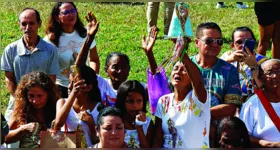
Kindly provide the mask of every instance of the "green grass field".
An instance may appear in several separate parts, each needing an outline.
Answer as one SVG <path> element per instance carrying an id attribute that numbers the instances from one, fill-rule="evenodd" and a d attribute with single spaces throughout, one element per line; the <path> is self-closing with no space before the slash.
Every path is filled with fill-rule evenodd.
<path id="1" fill-rule="evenodd" d="M 101 68 L 104 68 L 106 55 L 114 51 L 119 51 L 127 54 L 131 61 L 131 69 L 129 79 L 135 79 L 146 83 L 146 69 L 148 65 L 147 59 L 142 49 L 140 48 L 142 35 L 147 34 L 147 22 L 146 17 L 147 3 L 139 5 L 104 3 L 84 2 L 76 2 L 76 3 L 80 16 L 85 23 L 84 15 L 85 17 L 87 11 L 92 11 L 100 22 L 99 30 L 96 37 L 97 47 L 101 63 Z M 202 22 L 210 21 L 218 23 L 222 30 L 225 43 L 221 53 L 230 49 L 231 32 L 238 26 L 247 26 L 252 29 L 258 40 L 259 36 L 257 21 L 253 8 L 255 3 L 251 2 L 245 2 L 250 8 L 242 10 L 235 8 L 235 2 L 225 2 L 230 7 L 221 9 L 215 9 L 216 2 L 188 2 L 190 16 L 194 33 L 196 25 Z M 39 35 L 44 38 L 45 34 L 45 27 L 51 11 L 54 2 L 23 2 L 19 3 L 15 2 L 1 2 L 0 18 L 1 36 L 1 42 L 0 55 L 2 55 L 4 48 L 10 43 L 20 38 L 22 34 L 17 23 L 17 17 L 20 11 L 26 7 L 34 7 L 40 12 L 42 19 L 42 26 L 39 31 Z M 164 59 L 166 52 L 174 46 L 171 41 L 162 39 L 163 35 L 163 26 L 164 6 L 162 2 L 160 9 L 158 21 L 158 26 L 160 30 L 158 39 L 153 50 L 158 63 Z M 0 86 L 1 112 L 4 112 L 8 102 L 9 94 L 5 86 L 4 72 L 1 70 L 0 79 Z M 191 56 L 195 54 L 197 50 L 192 42 L 187 53 Z M 104 70 L 101 69 L 100 74 L 105 77 Z M 271 57 L 271 53 L 270 50 L 268 56 Z"/>

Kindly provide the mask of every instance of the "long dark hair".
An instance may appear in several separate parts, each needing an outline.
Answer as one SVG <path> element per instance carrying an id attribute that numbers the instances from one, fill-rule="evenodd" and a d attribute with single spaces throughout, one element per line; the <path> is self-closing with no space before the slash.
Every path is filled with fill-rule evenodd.
<path id="1" fill-rule="evenodd" d="M 49 40 L 57 47 L 58 47 L 59 41 L 59 39 L 61 35 L 63 30 L 62 29 L 59 22 L 57 20 L 59 13 L 59 9 L 61 5 L 65 3 L 70 3 L 77 11 L 77 9 L 73 2 L 57 2 L 53 8 L 52 9 L 51 13 L 47 26 L 46 33 L 49 37 Z M 77 18 L 76 22 L 74 26 L 74 28 L 78 33 L 80 37 L 86 37 L 87 31 L 84 25 L 79 17 L 78 11 L 77 13 Z"/>
<path id="2" fill-rule="evenodd" d="M 44 116 L 42 116 L 45 120 L 45 125 L 50 128 L 51 122 L 55 119 L 56 111 L 56 103 L 59 98 L 60 98 L 59 95 L 58 88 L 54 82 L 52 81 L 48 75 L 42 72 L 38 72 L 34 71 L 27 74 L 22 77 L 17 87 L 15 94 L 15 108 L 13 112 L 13 115 L 18 123 L 19 126 L 27 123 L 36 121 L 34 115 L 34 109 L 35 109 L 29 101 L 28 98 L 27 94 L 30 89 L 37 86 L 39 87 L 46 92 L 47 92 L 47 100 L 46 104 L 43 109 L 44 109 Z"/>
<path id="3" fill-rule="evenodd" d="M 120 86 L 117 93 L 117 100 L 115 106 L 115 107 L 119 109 L 124 113 L 126 112 L 125 103 L 126 98 L 130 92 L 136 92 L 140 94 L 143 98 L 143 106 L 142 110 L 143 112 L 147 112 L 146 107 L 147 99 L 147 95 L 145 89 L 141 83 L 136 80 L 128 80 L 124 82 L 120 85 Z"/>
<path id="4" fill-rule="evenodd" d="M 83 79 L 85 80 L 85 84 L 90 84 L 92 85 L 92 89 L 88 92 L 88 94 L 91 100 L 94 100 L 96 102 L 102 102 L 99 86 L 98 88 L 98 82 L 96 73 L 93 69 L 86 65 L 84 65 L 79 68 L 80 74 L 82 78 Z"/>

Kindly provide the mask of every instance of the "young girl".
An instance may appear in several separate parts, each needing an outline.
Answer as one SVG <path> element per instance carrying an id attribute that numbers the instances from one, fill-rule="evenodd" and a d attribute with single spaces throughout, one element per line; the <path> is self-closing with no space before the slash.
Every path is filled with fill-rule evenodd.
<path id="1" fill-rule="evenodd" d="M 222 119 L 218 126 L 216 134 L 215 148 L 251 148 L 251 143 L 248 132 L 246 126 L 243 121 L 236 117 L 224 117 L 226 118 Z"/>
<path id="2" fill-rule="evenodd" d="M 135 80 L 129 80 L 124 82 L 120 85 L 120 86 L 118 90 L 117 97 L 116 105 L 115 106 L 121 110 L 122 110 L 122 115 L 126 132 L 125 137 L 125 141 L 128 145 L 129 148 L 149 148 L 151 147 L 153 124 L 150 118 L 146 116 L 146 105 L 147 99 L 145 90 L 141 83 Z"/>
<path id="3" fill-rule="evenodd" d="M 98 114 L 97 108 L 101 103 L 100 91 L 97 85 L 98 85 L 96 77 L 96 74 L 93 69 L 85 65 L 86 66 L 80 67 L 80 76 L 83 80 L 78 80 L 78 74 L 74 77 L 70 76 L 70 81 L 69 89 L 71 92 L 68 99 L 62 99 L 58 100 L 57 105 L 57 111 L 55 123 L 55 128 L 58 129 L 61 127 L 62 131 L 64 129 L 63 125 L 66 123 L 68 127 L 68 131 L 75 131 L 80 129 L 81 127 L 86 140 L 86 144 L 81 147 L 87 147 L 91 146 L 97 142 L 97 139 L 95 130 L 95 126 L 97 122 L 97 118 Z M 82 141 L 82 145 L 83 144 L 84 141 Z"/>

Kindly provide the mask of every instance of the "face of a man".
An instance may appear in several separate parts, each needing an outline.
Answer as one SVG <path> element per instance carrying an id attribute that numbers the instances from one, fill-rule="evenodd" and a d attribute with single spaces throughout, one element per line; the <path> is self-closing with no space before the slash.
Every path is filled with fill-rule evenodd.
<path id="1" fill-rule="evenodd" d="M 38 36 L 38 29 L 40 28 L 41 24 L 41 22 L 37 22 L 36 18 L 36 14 L 34 10 L 28 9 L 26 10 L 20 14 L 19 19 L 19 23 L 18 21 L 21 30 L 23 31 L 25 39 L 26 38 L 33 38 Z"/>
<path id="2" fill-rule="evenodd" d="M 207 57 L 217 57 L 221 50 L 221 48 L 223 44 L 222 36 L 218 29 L 203 29 L 201 33 L 200 38 L 197 38 L 195 41 L 196 46 L 199 50 L 199 54 L 204 56 Z"/>
<path id="3" fill-rule="evenodd" d="M 235 50 L 242 50 L 245 40 L 246 39 L 254 40 L 253 39 L 251 33 L 247 31 L 236 31 L 234 34 L 234 40 L 232 44 L 231 45 L 232 49 Z"/>

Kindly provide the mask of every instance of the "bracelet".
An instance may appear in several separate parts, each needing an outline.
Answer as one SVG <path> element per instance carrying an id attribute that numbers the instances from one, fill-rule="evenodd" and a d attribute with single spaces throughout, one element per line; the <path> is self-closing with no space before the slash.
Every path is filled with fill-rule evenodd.
<path id="1" fill-rule="evenodd" d="M 137 119 L 136 118 L 135 123 L 138 127 L 139 126 L 143 125 L 147 123 L 147 119 L 146 118 L 145 122 L 141 121 Z"/>
<path id="2" fill-rule="evenodd" d="M 258 71 L 259 70 L 259 66 L 257 65 L 252 65 L 254 66 L 250 66 L 250 70 L 252 71 L 257 70 Z"/>

